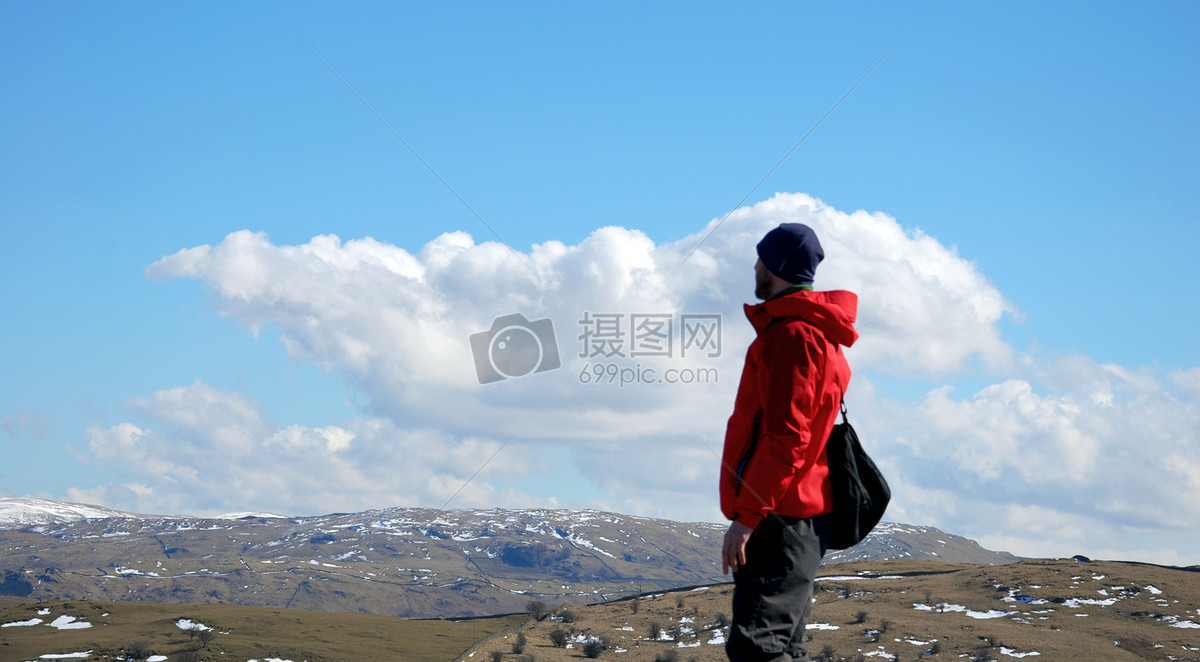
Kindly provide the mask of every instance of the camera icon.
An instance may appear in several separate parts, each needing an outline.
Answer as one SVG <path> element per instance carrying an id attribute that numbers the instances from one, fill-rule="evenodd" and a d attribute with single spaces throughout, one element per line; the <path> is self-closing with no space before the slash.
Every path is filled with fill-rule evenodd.
<path id="1" fill-rule="evenodd" d="M 523 314 L 516 313 L 496 318 L 490 329 L 469 336 L 479 383 L 486 384 L 559 368 L 561 363 L 551 320 L 547 318 L 530 322 Z"/>

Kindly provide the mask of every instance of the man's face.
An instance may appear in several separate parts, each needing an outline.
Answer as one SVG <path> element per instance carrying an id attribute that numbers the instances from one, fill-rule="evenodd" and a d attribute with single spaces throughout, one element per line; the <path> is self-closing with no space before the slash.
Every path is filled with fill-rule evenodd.
<path id="1" fill-rule="evenodd" d="M 755 292 L 756 299 L 764 300 L 768 299 L 772 293 L 772 279 L 770 273 L 760 259 L 755 264 L 756 287 Z"/>

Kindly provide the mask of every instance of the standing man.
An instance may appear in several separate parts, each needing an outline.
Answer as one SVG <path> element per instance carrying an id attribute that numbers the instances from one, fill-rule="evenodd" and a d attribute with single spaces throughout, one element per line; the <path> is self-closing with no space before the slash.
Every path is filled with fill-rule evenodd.
<path id="1" fill-rule="evenodd" d="M 733 620 L 726 651 L 732 662 L 808 662 L 804 633 L 812 606 L 814 579 L 829 543 L 825 514 L 833 509 L 825 445 L 836 419 L 851 372 L 841 349 L 856 342 L 857 295 L 848 291 L 814 292 L 814 271 L 825 255 L 814 231 L 802 223 L 785 223 L 767 233 L 757 246 L 756 295 L 764 303 L 745 306 L 746 315 L 758 334 L 748 349 L 734 407 L 725 436 L 720 483 L 721 509 L 731 522 L 723 544 L 723 572 L 734 571 Z"/>

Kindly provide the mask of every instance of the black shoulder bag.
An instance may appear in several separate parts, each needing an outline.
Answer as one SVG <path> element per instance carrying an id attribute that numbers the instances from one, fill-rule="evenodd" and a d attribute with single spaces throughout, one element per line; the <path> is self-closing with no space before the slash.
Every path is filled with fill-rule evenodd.
<path id="1" fill-rule="evenodd" d="M 829 548 L 835 550 L 847 549 L 861 542 L 882 518 L 891 497 L 891 491 L 880 470 L 866 453 L 846 416 L 846 408 L 843 401 L 841 408 L 842 422 L 834 426 L 827 443 L 826 450 L 833 490 L 833 511 L 828 517 L 830 540 Z"/>

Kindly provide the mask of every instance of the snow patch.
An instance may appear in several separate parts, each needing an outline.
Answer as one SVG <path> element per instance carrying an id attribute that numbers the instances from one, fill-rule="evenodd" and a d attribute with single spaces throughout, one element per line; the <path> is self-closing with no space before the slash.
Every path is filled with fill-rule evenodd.
<path id="1" fill-rule="evenodd" d="M 946 603 L 940 603 L 935 606 L 926 605 L 922 603 L 914 603 L 914 609 L 921 611 L 938 611 L 943 613 L 948 612 L 965 613 L 967 610 L 965 606 Z"/>
<path id="2" fill-rule="evenodd" d="M 176 623 L 177 627 L 182 630 L 196 630 L 200 631 L 211 630 L 212 628 L 205 625 L 186 618 L 181 618 Z"/>
<path id="3" fill-rule="evenodd" d="M 830 624 L 822 623 L 809 623 L 806 625 L 806 629 L 811 630 L 827 630 L 825 631 L 839 630 L 840 626 Z"/>
<path id="4" fill-rule="evenodd" d="M 1009 615 L 1009 612 L 998 610 L 990 610 L 986 612 L 972 611 L 967 611 L 966 614 L 969 617 L 980 620 L 985 620 L 1001 618 Z"/>
<path id="5" fill-rule="evenodd" d="M 1093 605 L 1106 607 L 1114 604 L 1120 600 L 1114 597 L 1102 600 L 1081 598 L 1074 598 L 1066 600 L 1063 604 L 1070 608 L 1078 608 L 1082 605 Z"/>
<path id="6" fill-rule="evenodd" d="M 52 627 L 62 630 L 87 629 L 92 627 L 91 622 L 81 621 L 75 617 L 63 615 L 48 625 Z"/>

